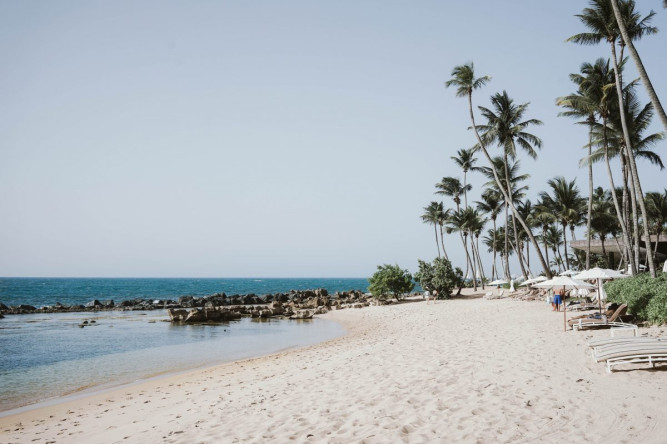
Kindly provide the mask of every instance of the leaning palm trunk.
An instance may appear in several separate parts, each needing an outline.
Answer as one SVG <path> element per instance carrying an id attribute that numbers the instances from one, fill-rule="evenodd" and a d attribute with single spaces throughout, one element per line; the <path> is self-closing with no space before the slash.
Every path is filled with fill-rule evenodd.
<path id="1" fill-rule="evenodd" d="M 567 229 L 567 223 L 563 221 L 562 223 L 563 229 L 563 238 L 564 250 L 565 258 L 566 270 L 570 270 L 569 260 L 567 246 L 567 235 L 566 237 Z"/>
<path id="2" fill-rule="evenodd" d="M 440 224 L 440 239 L 441 241 L 443 254 L 445 259 L 449 260 L 447 253 L 446 253 L 444 241 L 443 228 L 442 224 Z M 437 241 L 437 233 L 436 235 L 436 243 Z"/>
<path id="3" fill-rule="evenodd" d="M 587 222 L 587 237 L 586 260 L 586 270 L 590 269 L 590 261 L 591 239 L 592 235 L 591 230 L 592 208 L 593 204 L 593 173 L 592 164 L 590 161 L 590 159 L 592 152 L 593 124 L 589 124 L 589 134 L 588 155 L 589 160 L 588 165 L 589 187 L 588 207 Z M 592 121 L 589 118 L 589 123 Z"/>
<path id="4" fill-rule="evenodd" d="M 480 278 L 482 289 L 486 288 L 484 284 L 485 277 L 479 251 L 479 236 L 475 235 L 473 243 L 473 239 L 471 236 L 471 246 L 476 256 L 477 260 L 476 264 L 478 268 L 478 273 Z"/>
<path id="5" fill-rule="evenodd" d="M 509 235 L 508 226 L 509 228 L 508 221 L 509 223 L 507 201 L 505 207 L 505 224 L 504 249 L 505 267 L 504 265 L 505 273 L 505 279 L 509 280 L 510 276 L 509 257 Z"/>
<path id="6" fill-rule="evenodd" d="M 513 211 L 512 224 L 515 241 L 517 248 L 515 248 L 519 262 L 519 263 L 524 279 L 528 279 L 523 261 L 522 252 L 518 249 L 519 243 L 519 239 L 515 221 L 517 214 L 512 204 Z M 505 152 L 504 159 L 505 178 L 506 182 L 508 196 L 512 196 L 510 179 L 508 165 L 508 159 L 507 152 Z"/>
<path id="7" fill-rule="evenodd" d="M 468 231 L 469 234 L 471 242 L 471 267 L 472 271 L 473 281 L 474 290 L 477 291 L 477 277 L 476 258 L 474 244 L 474 239 L 472 233 L 472 231 Z M 468 236 L 466 236 L 467 240 Z"/>
<path id="8" fill-rule="evenodd" d="M 511 198 L 507 194 L 503 187 L 493 162 L 479 134 L 475 123 L 472 102 L 472 92 L 468 93 L 469 105 L 469 111 L 473 129 L 481 149 L 489 164 L 493 173 L 496 184 L 501 191 L 506 202 L 508 202 L 512 209 L 513 213 L 517 213 Z M 545 261 L 538 244 L 535 238 L 528 228 L 522 217 L 518 215 L 518 220 L 526 232 L 536 250 L 543 269 L 547 278 L 553 278 L 550 269 Z"/>
<path id="9" fill-rule="evenodd" d="M 665 130 L 667 130 L 667 116 L 655 91 L 638 53 L 635 48 L 631 38 L 629 37 L 624 20 L 623 20 L 616 0 L 611 0 L 611 2 L 614 12 L 623 40 L 631 55 L 634 61 L 642 82 L 647 90 L 647 93 L 654 108 L 660 117 Z"/>
<path id="10" fill-rule="evenodd" d="M 441 257 L 440 252 L 440 247 L 438 241 L 438 235 L 437 228 L 437 224 L 434 224 L 435 239 L 437 250 L 438 248 L 438 258 L 440 258 Z"/>
<path id="11" fill-rule="evenodd" d="M 640 242 L 638 220 L 637 204 L 635 190 L 631 174 L 628 178 L 631 185 L 629 188 L 629 195 L 631 206 L 631 212 L 629 212 L 629 217 L 631 217 L 633 229 L 633 239 L 635 252 L 634 259 L 636 266 L 638 269 L 641 262 L 640 253 Z"/>
<path id="12" fill-rule="evenodd" d="M 651 277 L 656 278 L 656 273 L 654 261 L 653 262 L 650 234 L 648 224 L 648 219 L 646 207 L 640 183 L 633 151 L 630 139 L 624 110 L 622 86 L 622 79 L 619 71 L 615 45 L 615 41 L 611 41 L 611 46 L 614 69 L 621 121 L 626 148 L 628 155 L 628 159 L 633 180 L 634 190 L 637 196 L 643 220 L 643 227 L 644 231 L 647 255 L 647 260 Z"/>
<path id="13" fill-rule="evenodd" d="M 605 162 L 611 189 L 610 189 L 614 206 L 620 226 L 622 231 L 624 246 L 623 254 L 626 258 L 629 257 L 629 250 L 630 246 L 629 237 L 627 231 L 627 227 L 619 204 L 609 160 L 608 151 L 607 124 L 606 118 L 603 118 L 603 138 Z M 628 261 L 632 274 L 637 274 L 634 265 L 631 261 Z"/>

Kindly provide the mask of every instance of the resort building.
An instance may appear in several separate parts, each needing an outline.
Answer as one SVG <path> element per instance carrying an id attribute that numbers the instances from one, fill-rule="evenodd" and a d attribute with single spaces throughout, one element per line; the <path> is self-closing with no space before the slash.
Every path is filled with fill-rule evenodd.
<path id="1" fill-rule="evenodd" d="M 600 255 L 605 255 L 608 259 L 608 268 L 617 268 L 621 262 L 622 252 L 624 245 L 622 238 L 611 238 L 603 241 L 599 240 L 591 240 L 591 252 Z M 652 248 L 656 251 L 656 264 L 661 265 L 667 258 L 667 235 L 651 235 Z M 585 252 L 587 247 L 587 239 L 570 241 L 569 245 L 574 249 L 580 250 Z M 639 239 L 640 251 L 640 258 L 643 265 L 646 260 L 646 239 L 644 235 Z M 656 240 L 657 242 L 657 250 L 656 247 Z"/>

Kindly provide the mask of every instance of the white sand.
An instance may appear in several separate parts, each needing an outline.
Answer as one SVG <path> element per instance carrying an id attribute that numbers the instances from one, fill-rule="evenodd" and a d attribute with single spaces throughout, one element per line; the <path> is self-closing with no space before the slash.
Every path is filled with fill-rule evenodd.
<path id="1" fill-rule="evenodd" d="M 552 312 L 545 303 L 504 300 L 456 299 L 433 304 L 417 303 L 330 312 L 326 317 L 343 323 L 348 330 L 347 336 L 322 344 L 153 381 L 0 419 L 0 442 L 85 442 L 97 444 L 111 442 L 334 442 L 622 442 L 663 443 L 667 441 L 667 365 L 620 366 L 613 374 L 606 374 L 604 365 L 594 363 L 585 344 L 588 339 L 609 336 L 609 331 L 563 333 L 562 314 Z M 667 335 L 661 328 L 641 329 L 641 334 Z"/>

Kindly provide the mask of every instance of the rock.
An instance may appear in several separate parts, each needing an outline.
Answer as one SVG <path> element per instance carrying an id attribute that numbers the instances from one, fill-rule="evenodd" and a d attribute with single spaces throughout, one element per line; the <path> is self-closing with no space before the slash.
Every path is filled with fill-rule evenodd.
<path id="1" fill-rule="evenodd" d="M 30 305 L 24 304 L 22 304 L 18 306 L 18 309 L 22 311 L 35 311 L 38 309 L 35 307 Z"/>
<path id="2" fill-rule="evenodd" d="M 178 304 L 182 306 L 182 307 L 189 308 L 194 307 L 194 298 L 191 296 L 181 296 L 183 297 L 179 297 Z"/>
<path id="3" fill-rule="evenodd" d="M 87 308 L 94 308 L 102 305 L 100 301 L 96 299 L 94 300 L 89 302 L 84 306 Z"/>
<path id="4" fill-rule="evenodd" d="M 106 308 L 113 308 L 115 305 L 114 301 L 112 300 L 101 301 L 101 305 Z"/>
<path id="5" fill-rule="evenodd" d="M 167 312 L 172 322 L 184 322 L 188 314 L 188 311 L 184 309 L 168 309 Z"/>
<path id="6" fill-rule="evenodd" d="M 6 304 L 0 302 L 0 310 L 8 310 L 9 308 L 9 307 L 5 305 Z"/>
<path id="7" fill-rule="evenodd" d="M 313 316 L 313 311 L 305 309 L 301 310 L 297 310 L 291 317 L 290 315 L 290 319 L 311 319 Z"/>
<path id="8" fill-rule="evenodd" d="M 190 310 L 184 321 L 186 323 L 191 323 L 204 322 L 206 319 L 205 311 L 195 308 L 191 310 Z"/>

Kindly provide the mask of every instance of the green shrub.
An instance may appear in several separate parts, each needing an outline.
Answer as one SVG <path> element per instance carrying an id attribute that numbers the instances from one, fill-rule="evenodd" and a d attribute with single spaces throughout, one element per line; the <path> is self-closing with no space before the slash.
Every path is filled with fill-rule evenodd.
<path id="1" fill-rule="evenodd" d="M 375 298 L 384 298 L 392 294 L 398 301 L 402 294 L 409 293 L 414 287 L 412 276 L 407 269 L 402 269 L 397 265 L 390 265 L 386 264 L 377 267 L 378 271 L 369 279 L 369 290 Z"/>
<path id="2" fill-rule="evenodd" d="M 655 280 L 645 273 L 640 275 L 607 283 L 604 287 L 610 302 L 626 303 L 628 306 L 628 311 L 641 320 L 647 320 L 654 324 L 658 324 L 667 323 L 667 273 L 659 273 Z"/>
<path id="3" fill-rule="evenodd" d="M 462 274 L 460 269 L 453 270 L 450 261 L 444 258 L 435 258 L 432 264 L 418 259 L 419 270 L 414 276 L 424 290 L 432 291 L 437 290 L 438 294 L 438 298 L 448 298 L 455 287 L 460 284 Z"/>

